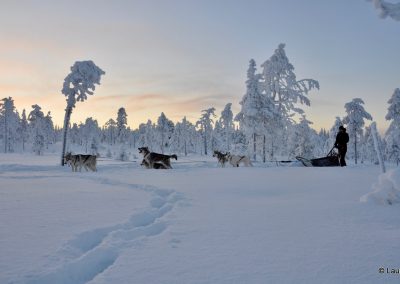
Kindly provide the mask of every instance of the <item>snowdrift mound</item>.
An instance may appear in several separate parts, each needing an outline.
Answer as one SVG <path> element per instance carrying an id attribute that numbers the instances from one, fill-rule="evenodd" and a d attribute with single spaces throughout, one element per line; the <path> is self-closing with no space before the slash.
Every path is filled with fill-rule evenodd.
<path id="1" fill-rule="evenodd" d="M 361 197 L 360 200 L 362 202 L 372 202 L 385 205 L 387 204 L 392 205 L 400 202 L 400 168 L 391 170 L 384 174 L 380 174 L 378 183 L 374 184 L 372 187 L 374 191 Z"/>

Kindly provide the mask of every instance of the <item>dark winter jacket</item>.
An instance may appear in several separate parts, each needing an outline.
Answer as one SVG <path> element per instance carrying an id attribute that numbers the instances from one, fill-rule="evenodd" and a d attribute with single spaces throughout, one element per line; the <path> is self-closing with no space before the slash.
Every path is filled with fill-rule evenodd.
<path id="1" fill-rule="evenodd" d="M 335 146 L 338 147 L 347 147 L 347 143 L 349 142 L 349 137 L 346 131 L 339 131 L 336 137 Z"/>

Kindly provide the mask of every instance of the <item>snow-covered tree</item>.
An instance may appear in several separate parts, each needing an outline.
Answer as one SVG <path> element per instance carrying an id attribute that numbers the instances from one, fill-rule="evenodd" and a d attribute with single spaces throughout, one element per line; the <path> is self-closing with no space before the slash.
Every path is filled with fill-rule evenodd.
<path id="1" fill-rule="evenodd" d="M 400 89 L 397 87 L 388 102 L 389 106 L 387 115 L 385 116 L 386 120 L 391 121 L 388 129 L 386 133 L 387 147 L 387 151 L 389 158 L 395 161 L 398 165 L 400 161 Z"/>
<path id="2" fill-rule="evenodd" d="M 200 127 L 200 131 L 203 138 L 204 154 L 207 155 L 208 153 L 208 146 L 209 148 L 211 143 L 212 137 L 213 126 L 214 120 L 212 119 L 216 117 L 215 112 L 215 108 L 213 107 L 205 110 L 202 110 L 202 115 L 198 121 L 197 120 L 196 127 Z"/>
<path id="3" fill-rule="evenodd" d="M 117 139 L 119 143 L 125 143 L 127 139 L 127 116 L 125 108 L 121 107 L 118 111 L 117 118 L 117 123 L 116 121 L 117 127 Z"/>
<path id="4" fill-rule="evenodd" d="M 157 131 L 161 153 L 165 154 L 164 153 L 165 149 L 168 145 L 169 144 L 169 140 L 174 130 L 174 125 L 172 121 L 167 118 L 163 112 L 162 112 L 160 116 L 157 121 Z"/>
<path id="5" fill-rule="evenodd" d="M 309 127 L 313 123 L 309 121 L 304 117 L 302 117 L 299 123 L 292 126 L 290 128 L 288 139 L 288 145 L 289 157 L 292 158 L 298 156 L 308 158 L 312 158 L 314 155 L 315 143 L 317 139 L 317 132 Z"/>
<path id="6" fill-rule="evenodd" d="M 6 98 L 3 98 L 0 103 L 0 116 L 2 119 L 3 131 L 4 149 L 4 153 L 12 151 L 14 143 L 16 139 L 16 131 L 18 126 L 19 120 L 19 116 L 15 111 L 14 100 L 10 97 Z"/>
<path id="7" fill-rule="evenodd" d="M 256 153 L 257 151 L 256 146 L 257 144 L 256 139 L 257 135 L 262 135 L 265 131 L 263 122 L 265 101 L 266 96 L 263 95 L 260 86 L 260 81 L 261 75 L 256 73 L 256 62 L 251 58 L 247 72 L 246 88 L 246 92 L 241 101 L 240 102 L 241 108 L 240 112 L 236 115 L 235 120 L 239 121 L 241 129 L 246 136 L 248 141 L 253 141 L 253 159 L 256 160 Z"/>
<path id="8" fill-rule="evenodd" d="M 28 119 L 27 121 L 26 112 L 24 108 L 23 110 L 20 125 L 19 131 L 20 129 L 20 134 L 22 145 L 22 150 L 25 151 L 25 144 L 27 141 L 29 137 L 28 130 Z"/>
<path id="9" fill-rule="evenodd" d="M 391 160 L 395 162 L 396 162 L 397 167 L 400 163 L 400 149 L 398 137 L 397 139 L 395 138 L 399 136 L 399 134 L 397 133 L 391 133 L 386 136 L 386 152 L 388 160 Z"/>
<path id="10" fill-rule="evenodd" d="M 81 145 L 82 143 L 82 138 L 80 136 L 80 132 L 77 124 L 75 123 L 73 123 L 73 125 L 71 129 L 70 128 L 69 141 L 73 144 L 77 144 Z"/>
<path id="11" fill-rule="evenodd" d="M 147 123 L 143 123 L 139 125 L 138 145 L 140 147 L 148 147 L 151 151 L 155 145 L 154 146 L 155 136 L 155 126 L 150 119 L 149 121 L 148 119 Z"/>
<path id="12" fill-rule="evenodd" d="M 347 116 L 343 118 L 343 123 L 347 124 L 347 129 L 350 137 L 353 141 L 354 147 L 354 152 L 355 162 L 357 165 L 357 155 L 358 157 L 357 148 L 357 143 L 358 139 L 363 133 L 363 128 L 365 123 L 363 119 L 372 120 L 372 116 L 367 112 L 365 110 L 363 106 L 364 102 L 361 98 L 355 98 L 350 102 L 345 104 L 345 108 Z"/>
<path id="13" fill-rule="evenodd" d="M 55 139 L 54 126 L 50 112 L 48 112 L 48 114 L 44 117 L 43 124 L 43 130 L 45 141 L 45 142 L 46 147 L 47 149 L 49 144 L 53 144 L 55 143 Z"/>
<path id="14" fill-rule="evenodd" d="M 233 114 L 231 109 L 232 103 L 229 103 L 225 105 L 224 109 L 221 113 L 220 120 L 219 118 L 219 123 L 222 129 L 222 138 L 221 136 L 222 142 L 221 140 L 223 147 L 219 150 L 225 151 L 229 151 L 232 140 L 232 136 L 234 131 Z"/>
<path id="15" fill-rule="evenodd" d="M 174 132 L 173 132 L 170 143 L 171 147 L 171 151 L 175 153 L 182 153 L 186 156 L 191 152 L 196 152 L 196 147 L 197 133 L 194 125 L 191 123 L 184 117 L 181 122 L 178 122 L 175 126 Z"/>
<path id="16" fill-rule="evenodd" d="M 36 104 L 31 106 L 33 110 L 29 113 L 28 119 L 30 123 L 31 135 L 33 139 L 33 144 L 32 146 L 33 152 L 37 154 L 37 155 L 41 155 L 43 152 L 45 144 L 44 123 L 44 114 L 41 110 L 41 107 Z"/>
<path id="17" fill-rule="evenodd" d="M 224 149 L 226 148 L 225 138 L 224 134 L 223 129 L 219 120 L 218 119 L 215 123 L 213 131 L 212 140 L 213 150 L 228 151 Z"/>
<path id="18" fill-rule="evenodd" d="M 82 133 L 83 143 L 85 147 L 85 152 L 88 153 L 93 154 L 97 154 L 98 150 L 100 134 L 100 129 L 99 129 L 97 120 L 96 120 L 91 117 L 89 117 L 81 127 Z"/>
<path id="19" fill-rule="evenodd" d="M 391 3 L 384 0 L 369 0 L 367 1 L 372 1 L 375 6 L 378 10 L 380 14 L 380 17 L 383 18 L 389 17 L 397 21 L 400 21 L 400 2 L 396 3 Z"/>
<path id="20" fill-rule="evenodd" d="M 131 130 L 129 126 L 128 128 L 128 138 L 129 148 L 136 148 L 136 144 L 138 139 L 138 131 L 136 130 Z"/>
<path id="21" fill-rule="evenodd" d="M 104 127 L 106 134 L 105 132 L 106 141 L 108 141 L 108 144 L 112 145 L 115 144 L 116 139 L 117 135 L 117 124 L 113 119 L 109 119 L 105 124 L 105 127 Z"/>
<path id="22" fill-rule="evenodd" d="M 71 73 L 65 78 L 62 90 L 62 94 L 66 96 L 67 105 L 66 110 L 64 122 L 63 143 L 61 157 L 61 165 L 64 166 L 64 159 L 66 147 L 67 137 L 67 133 L 73 108 L 75 107 L 76 101 L 84 101 L 87 99 L 87 95 L 94 95 L 95 86 L 96 84 L 100 85 L 101 74 L 102 76 L 106 73 L 102 70 L 91 61 L 77 61 L 71 68 Z"/>
<path id="23" fill-rule="evenodd" d="M 129 159 L 129 153 L 127 151 L 126 146 L 125 144 L 121 144 L 121 146 L 119 150 L 118 157 L 117 159 L 121 161 L 128 161 Z"/>
<path id="24" fill-rule="evenodd" d="M 301 104 L 310 105 L 310 101 L 307 96 L 312 89 L 319 89 L 319 85 L 318 81 L 311 79 L 307 79 L 297 80 L 294 70 L 294 66 L 290 63 L 285 51 L 285 44 L 280 44 L 271 57 L 260 66 L 263 67 L 260 86 L 262 92 L 266 98 L 264 100 L 265 104 L 263 116 L 264 126 L 269 137 L 271 146 L 270 151 L 271 158 L 273 158 L 275 149 L 274 142 L 284 144 L 278 141 L 283 141 L 285 135 L 285 131 L 293 122 L 293 116 L 297 114 L 302 116 L 305 112 L 297 105 Z"/>
<path id="25" fill-rule="evenodd" d="M 240 155 L 245 155 L 247 150 L 247 146 L 248 142 L 246 140 L 246 136 L 242 131 L 237 129 L 237 130 L 234 131 L 232 139 L 231 152 Z"/>
<path id="26" fill-rule="evenodd" d="M 319 157 L 326 156 L 328 152 L 332 149 L 333 146 L 331 144 L 329 149 L 327 146 L 327 142 L 329 139 L 329 133 L 326 129 L 322 128 L 319 132 L 315 138 L 314 145 L 315 145 L 314 154 L 315 157 Z"/>
<path id="27" fill-rule="evenodd" d="M 298 103 L 310 106 L 310 101 L 307 96 L 310 90 L 315 89 L 313 88 L 319 89 L 319 82 L 312 79 L 307 79 L 297 80 L 294 70 L 294 66 L 289 61 L 284 49 L 286 44 L 279 44 L 273 55 L 265 62 L 261 66 L 263 67 L 262 78 L 262 90 L 266 95 L 271 97 L 273 100 L 283 118 L 289 119 L 296 113 L 303 114 L 303 110 L 297 106 Z"/>

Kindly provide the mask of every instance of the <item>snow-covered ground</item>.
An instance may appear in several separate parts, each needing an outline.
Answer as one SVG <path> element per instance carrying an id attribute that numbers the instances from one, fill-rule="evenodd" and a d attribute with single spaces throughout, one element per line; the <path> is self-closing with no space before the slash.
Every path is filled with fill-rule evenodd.
<path id="1" fill-rule="evenodd" d="M 100 159 L 97 172 L 72 173 L 69 167 L 59 167 L 59 157 L 55 155 L 37 156 L 12 154 L 8 155 L 0 154 L 0 283 L 245 283 L 400 283 L 400 274 L 379 273 L 379 268 L 400 269 L 400 207 L 360 202 L 360 197 L 372 191 L 372 185 L 378 182 L 379 166 L 350 166 L 346 168 L 265 167 L 243 168 L 216 168 L 215 160 L 198 157 L 183 158 L 173 162 L 174 170 L 147 170 L 140 168 L 137 162 L 120 162 Z"/>

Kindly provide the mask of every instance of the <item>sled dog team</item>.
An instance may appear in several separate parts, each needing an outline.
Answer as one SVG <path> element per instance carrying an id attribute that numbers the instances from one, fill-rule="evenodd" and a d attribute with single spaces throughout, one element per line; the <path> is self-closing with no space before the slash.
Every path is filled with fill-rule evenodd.
<path id="1" fill-rule="evenodd" d="M 143 155 L 143 159 L 141 165 L 148 169 L 172 169 L 170 159 L 173 158 L 177 161 L 177 155 L 166 155 L 152 152 L 146 147 L 138 147 L 139 153 Z M 97 155 L 81 155 L 83 154 L 74 155 L 70 152 L 64 156 L 64 163 L 71 166 L 73 172 L 81 171 L 83 166 L 87 172 L 89 170 L 93 171 L 97 171 L 96 165 L 97 163 Z M 223 153 L 218 151 L 214 151 L 213 157 L 217 157 L 218 163 L 221 167 L 225 167 L 225 165 L 228 161 L 233 167 L 239 167 L 240 164 L 244 164 L 246 167 L 253 166 L 248 156 L 243 156 L 233 155 L 229 153 L 231 152 Z"/>

